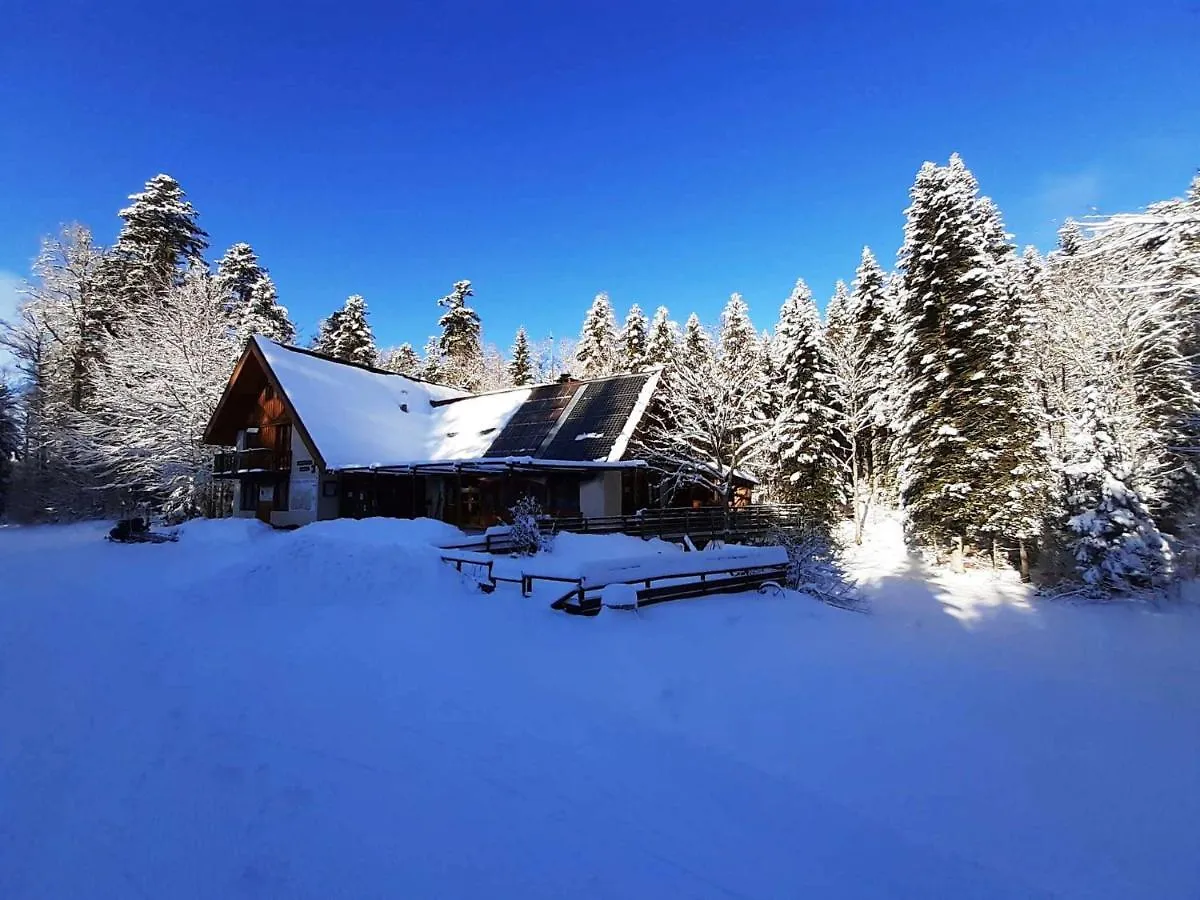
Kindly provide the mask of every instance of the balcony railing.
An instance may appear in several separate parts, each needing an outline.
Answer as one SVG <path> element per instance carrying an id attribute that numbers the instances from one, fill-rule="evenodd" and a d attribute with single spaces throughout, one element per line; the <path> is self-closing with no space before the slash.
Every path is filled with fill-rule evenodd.
<path id="1" fill-rule="evenodd" d="M 214 456 L 213 475 L 218 478 L 232 478 L 250 474 L 279 474 L 288 472 L 291 467 L 291 453 L 287 451 L 279 451 L 269 448 L 252 448 L 219 453 Z"/>

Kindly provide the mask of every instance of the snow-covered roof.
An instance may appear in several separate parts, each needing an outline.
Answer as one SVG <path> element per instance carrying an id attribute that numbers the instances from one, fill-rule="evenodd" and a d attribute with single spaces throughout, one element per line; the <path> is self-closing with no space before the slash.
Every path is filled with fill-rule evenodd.
<path id="1" fill-rule="evenodd" d="M 329 470 L 408 465 L 419 462 L 469 460 L 515 455 L 506 449 L 514 430 L 505 428 L 517 417 L 517 429 L 527 433 L 531 421 L 545 434 L 522 457 L 585 461 L 619 461 L 656 380 L 658 373 L 618 376 L 610 379 L 521 388 L 476 395 L 399 375 L 337 361 L 255 336 L 255 344 Z M 558 399 L 547 407 L 548 394 Z"/>

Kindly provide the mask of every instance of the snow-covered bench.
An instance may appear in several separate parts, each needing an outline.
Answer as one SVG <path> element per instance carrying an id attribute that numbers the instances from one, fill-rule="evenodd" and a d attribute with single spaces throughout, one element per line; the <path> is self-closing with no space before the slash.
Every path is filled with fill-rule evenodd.
<path id="1" fill-rule="evenodd" d="M 782 584 L 786 578 L 789 562 L 786 549 L 782 547 L 738 547 L 698 553 L 631 557 L 627 559 L 602 560 L 583 563 L 579 577 L 569 579 L 558 573 L 539 574 L 534 566 L 523 573 L 523 591 L 528 595 L 535 579 L 571 584 L 571 589 L 551 604 L 552 608 L 575 614 L 596 615 L 602 606 L 602 590 L 613 585 L 629 585 L 636 592 L 631 602 L 623 602 L 619 605 L 639 606 L 713 593 L 757 589 L 769 583 Z"/>

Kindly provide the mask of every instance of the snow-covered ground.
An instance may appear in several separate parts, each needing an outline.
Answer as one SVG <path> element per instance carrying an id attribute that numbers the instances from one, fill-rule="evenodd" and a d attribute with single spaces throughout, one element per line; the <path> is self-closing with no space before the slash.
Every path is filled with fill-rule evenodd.
<path id="1" fill-rule="evenodd" d="M 894 528 L 883 528 L 851 562 L 870 598 L 870 615 L 830 608 L 798 594 L 712 597 L 586 619 L 557 614 L 507 588 L 484 596 L 436 559 L 437 528 L 341 521 L 278 534 L 251 521 L 191 523 L 177 545 L 123 546 L 102 542 L 102 525 L 0 529 L 0 898 L 423 897 L 1198 897 L 1200 892 L 1200 620 L 1193 606 L 1170 610 L 1032 603 L 1018 583 L 981 574 L 931 577 L 904 553 Z M 638 546 L 570 537 L 555 550 L 554 565 Z"/>

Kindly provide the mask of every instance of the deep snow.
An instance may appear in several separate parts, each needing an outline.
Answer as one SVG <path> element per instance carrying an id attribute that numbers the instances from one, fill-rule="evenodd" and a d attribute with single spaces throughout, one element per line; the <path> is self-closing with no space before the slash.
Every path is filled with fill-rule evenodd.
<path id="1" fill-rule="evenodd" d="M 485 596 L 436 559 L 430 525 L 345 521 L 278 534 L 253 522 L 191 522 L 177 545 L 123 546 L 104 543 L 100 524 L 0 530 L 0 897 L 762 897 L 1194 897 L 1200 894 L 1200 618 L 1193 609 L 1034 603 L 1016 581 L 980 574 L 932 577 L 904 552 L 889 525 L 850 561 L 869 598 L 870 616 L 834 609 L 797 594 L 713 597 L 586 619 L 556 614 L 506 588 Z M 658 545 L 559 537 L 558 564 Z"/>

